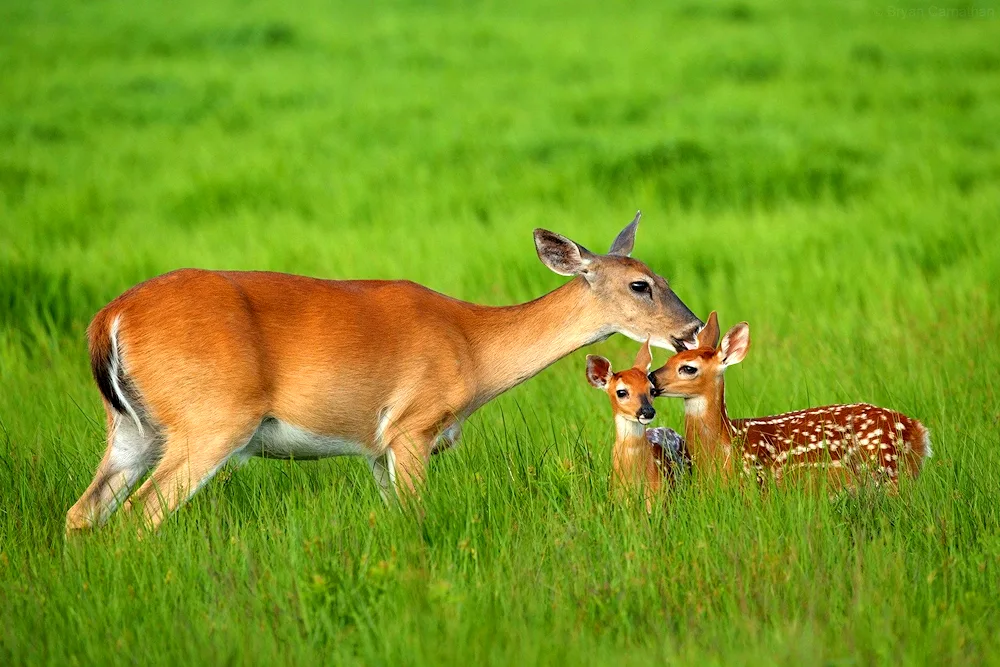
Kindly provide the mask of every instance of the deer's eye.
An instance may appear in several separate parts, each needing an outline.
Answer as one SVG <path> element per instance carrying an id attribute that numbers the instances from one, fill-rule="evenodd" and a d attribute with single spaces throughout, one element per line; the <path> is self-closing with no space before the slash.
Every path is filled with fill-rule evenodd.
<path id="1" fill-rule="evenodd" d="M 641 294 L 647 294 L 651 295 L 651 289 L 650 284 L 646 281 L 635 281 L 630 283 L 629 287 L 634 293 Z"/>
<path id="2" fill-rule="evenodd" d="M 619 389 L 616 393 L 617 397 L 623 399 L 628 397 L 628 391 L 623 389 Z"/>
<path id="3" fill-rule="evenodd" d="M 692 376 L 697 373 L 697 368 L 689 365 L 681 365 L 678 372 L 682 375 Z"/>

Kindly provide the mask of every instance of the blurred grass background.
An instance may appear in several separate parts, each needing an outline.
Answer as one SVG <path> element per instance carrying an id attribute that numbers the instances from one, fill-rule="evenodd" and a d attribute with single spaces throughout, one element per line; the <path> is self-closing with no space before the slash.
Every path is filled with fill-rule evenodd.
<path id="1" fill-rule="evenodd" d="M 976 4 L 988 15 L 966 20 L 869 2 L 455 3 L 183 2 L 168 4 L 36 2 L 0 4 L 0 658 L 4 664 L 247 662 L 739 664 L 994 663 L 1000 644 L 1000 544 L 997 367 L 1000 318 L 1000 55 L 995 4 Z M 638 207 L 644 211 L 635 255 L 669 278 L 678 294 L 700 315 L 717 308 L 724 326 L 749 320 L 755 347 L 728 382 L 730 414 L 745 417 L 829 402 L 867 400 L 905 411 L 930 426 L 937 457 L 897 498 L 865 494 L 829 502 L 789 490 L 762 496 L 727 493 L 704 483 L 684 486 L 652 517 L 608 502 L 612 428 L 605 399 L 585 384 L 581 351 L 485 408 L 468 421 L 460 448 L 433 460 L 424 521 L 383 508 L 362 461 L 258 462 L 222 474 L 154 538 L 140 543 L 122 519 L 82 541 L 63 541 L 63 514 L 86 486 L 103 450 L 103 417 L 88 368 L 83 329 L 95 311 L 130 285 L 176 267 L 271 269 L 335 278 L 409 278 L 465 300 L 498 305 L 531 299 L 562 282 L 535 258 L 530 230 L 541 225 L 602 251 Z M 618 336 L 594 348 L 620 366 L 632 360 L 636 345 Z M 663 400 L 658 423 L 680 427 L 680 406 Z"/>

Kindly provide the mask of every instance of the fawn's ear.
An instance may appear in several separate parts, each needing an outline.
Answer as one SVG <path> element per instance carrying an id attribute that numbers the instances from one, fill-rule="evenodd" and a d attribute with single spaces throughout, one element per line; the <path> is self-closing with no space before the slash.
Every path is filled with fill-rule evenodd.
<path id="1" fill-rule="evenodd" d="M 633 221 L 620 232 L 613 243 L 609 251 L 609 255 L 623 256 L 627 257 L 631 255 L 634 245 L 637 227 L 641 217 L 641 211 L 637 211 Z"/>
<path id="2" fill-rule="evenodd" d="M 606 358 L 596 355 L 587 355 L 587 378 L 590 384 L 599 389 L 605 389 L 612 376 L 612 371 L 610 362 Z"/>
<path id="3" fill-rule="evenodd" d="M 534 239 L 537 253 L 541 261 L 551 270 L 558 274 L 566 276 L 585 274 L 594 256 L 590 251 L 569 239 L 563 236 L 544 229 L 534 229 Z"/>
<path id="4" fill-rule="evenodd" d="M 651 366 L 652 359 L 649 339 L 647 339 L 638 352 L 634 363 L 634 367 L 642 370 L 648 372 Z"/>
<path id="5" fill-rule="evenodd" d="M 750 344 L 749 325 L 745 322 L 741 322 L 730 329 L 724 337 L 718 350 L 717 355 L 720 360 L 720 370 L 740 362 L 746 357 Z"/>
<path id="6" fill-rule="evenodd" d="M 719 343 L 720 330 L 716 311 L 712 311 L 709 316 L 704 326 L 696 337 L 697 343 L 699 347 L 704 347 L 717 348 Z"/>

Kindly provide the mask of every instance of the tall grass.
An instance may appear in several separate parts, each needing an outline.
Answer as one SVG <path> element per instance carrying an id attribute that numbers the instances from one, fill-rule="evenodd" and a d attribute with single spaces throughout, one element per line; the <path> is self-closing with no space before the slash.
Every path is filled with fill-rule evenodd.
<path id="1" fill-rule="evenodd" d="M 1000 645 L 1000 467 L 997 389 L 1000 263 L 1000 60 L 995 47 L 996 19 L 897 18 L 864 2 L 708 2 L 609 7 L 603 3 L 361 4 L 183 3 L 159 7 L 117 2 L 5 3 L 0 9 L 0 575 L 0 662 L 7 664 L 254 662 L 749 664 L 993 663 Z M 498 304 L 530 299 L 561 283 L 534 258 L 530 229 L 545 226 L 601 251 L 639 207 L 645 212 L 635 254 L 664 275 L 695 312 L 751 322 L 754 345 L 746 362 L 728 373 L 730 414 L 745 417 L 830 402 L 866 400 L 907 412 L 930 426 L 936 454 L 921 477 L 893 498 L 865 492 L 831 502 L 793 489 L 735 492 L 692 478 L 651 515 L 608 498 L 612 425 L 605 400 L 585 383 L 581 351 L 473 415 L 458 449 L 433 459 L 420 517 L 383 506 L 363 462 L 345 459 L 306 463 L 259 461 L 224 471 L 153 538 L 141 541 L 123 517 L 79 541 L 63 539 L 64 513 L 86 486 L 103 449 L 102 411 L 88 369 L 83 329 L 96 309 L 137 281 L 180 266 L 272 269 L 329 277 L 410 278 L 466 300 Z M 618 336 L 592 349 L 620 364 L 634 357 L 635 345 Z M 680 406 L 663 400 L 658 423 L 680 426 Z"/>

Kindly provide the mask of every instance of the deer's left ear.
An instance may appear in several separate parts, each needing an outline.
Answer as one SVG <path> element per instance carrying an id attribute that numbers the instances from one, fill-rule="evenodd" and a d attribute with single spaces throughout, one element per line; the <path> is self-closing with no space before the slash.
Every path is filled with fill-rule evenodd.
<path id="1" fill-rule="evenodd" d="M 606 358 L 595 355 L 587 355 L 587 369 L 586 373 L 589 383 L 593 386 L 600 389 L 605 389 L 612 376 L 611 364 Z"/>
<path id="2" fill-rule="evenodd" d="M 643 371 L 648 373 L 649 369 L 650 369 L 652 360 L 649 339 L 647 339 L 638 352 L 634 364 L 634 368 L 642 369 Z"/>
<path id="3" fill-rule="evenodd" d="M 750 344 L 749 325 L 745 322 L 741 322 L 730 329 L 724 337 L 716 354 L 720 361 L 720 368 L 725 368 L 740 362 L 745 358 Z"/>
<path id="4" fill-rule="evenodd" d="M 537 229 L 533 232 L 537 253 L 541 261 L 551 270 L 560 275 L 566 276 L 586 274 L 594 255 L 584 247 L 563 236 L 544 229 Z"/>
<path id="5" fill-rule="evenodd" d="M 616 238 L 609 251 L 608 255 L 625 256 L 630 256 L 634 246 L 636 232 L 639 221 L 641 217 L 641 211 L 637 211 L 636 215 L 632 222 L 623 229 Z"/>

